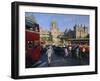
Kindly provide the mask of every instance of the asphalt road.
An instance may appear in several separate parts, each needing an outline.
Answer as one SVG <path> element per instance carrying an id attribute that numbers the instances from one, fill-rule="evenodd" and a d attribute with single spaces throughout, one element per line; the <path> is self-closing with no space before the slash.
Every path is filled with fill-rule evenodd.
<path id="1" fill-rule="evenodd" d="M 51 58 L 51 62 L 49 66 L 48 64 L 47 57 L 45 53 L 43 54 L 42 55 L 39 61 L 34 64 L 33 63 L 33 67 L 51 67 L 64 66 L 77 66 L 84 65 L 88 65 L 89 63 L 87 58 L 82 59 L 74 58 L 70 56 L 65 57 L 55 53 L 56 54 L 53 54 Z"/>

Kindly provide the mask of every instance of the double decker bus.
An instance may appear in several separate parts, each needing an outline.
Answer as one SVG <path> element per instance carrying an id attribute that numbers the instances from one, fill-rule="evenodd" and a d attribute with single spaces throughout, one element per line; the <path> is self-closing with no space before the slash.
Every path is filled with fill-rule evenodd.
<path id="1" fill-rule="evenodd" d="M 33 64 L 37 62 L 40 58 L 40 33 L 38 32 L 40 32 L 39 28 L 39 24 L 38 24 L 35 22 L 29 23 L 29 20 L 28 22 L 26 18 L 27 23 L 26 21 L 25 25 L 26 23 L 25 27 L 26 25 L 25 34 L 25 47 L 26 57 L 26 61 L 25 59 L 26 63 L 26 68 L 28 68 L 32 67 Z"/>

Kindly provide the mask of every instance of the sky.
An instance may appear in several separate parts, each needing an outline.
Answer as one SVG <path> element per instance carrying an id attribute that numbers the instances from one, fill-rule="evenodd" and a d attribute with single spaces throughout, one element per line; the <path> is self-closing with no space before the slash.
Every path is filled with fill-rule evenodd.
<path id="1" fill-rule="evenodd" d="M 56 21 L 57 25 L 57 26 L 59 29 L 59 30 L 63 32 L 66 28 L 69 29 L 73 29 L 73 28 L 75 24 L 79 24 L 86 25 L 88 28 L 89 26 L 89 15 L 80 15 L 76 14 L 78 15 L 70 14 L 60 14 L 56 13 L 58 14 L 54 13 L 43 13 L 29 12 L 25 12 L 25 17 L 26 15 L 33 16 L 34 16 L 36 20 L 36 21 L 40 26 L 41 27 L 46 30 L 49 30 L 51 26 L 51 22 L 54 21 Z"/>

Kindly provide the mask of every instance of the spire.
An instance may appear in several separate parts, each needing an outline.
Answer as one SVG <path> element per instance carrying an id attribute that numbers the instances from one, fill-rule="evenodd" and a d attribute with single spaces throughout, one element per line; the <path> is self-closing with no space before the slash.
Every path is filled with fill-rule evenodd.
<path id="1" fill-rule="evenodd" d="M 52 27 L 56 27 L 56 21 L 54 19 L 52 22 L 51 20 L 51 25 Z"/>
<path id="2" fill-rule="evenodd" d="M 53 29 L 57 29 L 58 30 L 56 21 L 54 20 L 52 20 L 51 23 L 51 31 Z"/>

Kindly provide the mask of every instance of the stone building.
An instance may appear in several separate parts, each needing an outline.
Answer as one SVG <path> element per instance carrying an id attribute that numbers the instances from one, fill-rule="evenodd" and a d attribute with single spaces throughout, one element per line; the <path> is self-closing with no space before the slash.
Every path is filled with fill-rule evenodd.
<path id="1" fill-rule="evenodd" d="M 46 45 L 51 44 L 58 46 L 62 46 L 64 42 L 71 39 L 72 40 L 73 39 L 77 39 L 75 40 L 79 39 L 83 39 L 84 41 L 84 37 L 85 38 L 89 35 L 88 31 L 88 27 L 87 27 L 84 25 L 85 26 L 81 25 L 75 25 L 73 28 L 73 30 L 69 29 L 68 31 L 66 28 L 64 32 L 62 32 L 60 31 L 57 25 L 56 21 L 52 21 L 50 25 L 50 29 L 48 30 L 44 30 L 44 29 L 40 27 L 40 41 L 44 41 Z"/>
<path id="2" fill-rule="evenodd" d="M 77 39 L 82 38 L 86 38 L 87 37 L 89 33 L 88 32 L 88 27 L 85 27 L 87 26 L 80 24 L 82 25 L 76 25 L 74 26 L 74 30 L 75 38 Z"/>
<path id="3" fill-rule="evenodd" d="M 59 41 L 58 37 L 60 33 L 59 34 L 59 29 L 58 29 L 56 21 L 52 21 L 51 24 L 50 30 L 52 38 L 52 40 L 54 43 L 58 43 Z"/>
<path id="4" fill-rule="evenodd" d="M 48 31 L 43 29 L 44 28 L 40 28 L 40 39 L 41 41 L 45 41 L 46 43 L 44 44 L 52 44 L 57 46 L 60 42 L 61 41 L 60 36 L 64 35 L 63 34 L 63 32 L 60 32 L 58 27 L 56 21 L 52 21 L 50 25 L 50 29 Z"/>
<path id="5" fill-rule="evenodd" d="M 67 28 L 65 29 L 64 34 L 65 39 L 80 39 L 87 38 L 89 34 L 88 31 L 88 26 L 87 28 L 84 24 L 84 27 L 81 23 L 81 25 L 77 25 L 77 24 L 72 28 L 74 29 L 71 29 L 67 30 Z"/>
<path id="6" fill-rule="evenodd" d="M 84 26 L 86 25 L 79 24 L 81 25 L 77 24 L 79 25 L 75 24 L 77 25 L 73 26 L 73 29 L 69 29 L 68 31 L 67 27 L 64 32 L 64 38 L 63 36 L 65 42 L 66 40 L 66 43 L 71 44 L 78 42 L 77 43 L 79 44 L 83 42 L 84 43 L 90 44 L 89 43 L 89 36 L 88 27 Z"/>
<path id="7" fill-rule="evenodd" d="M 40 40 L 41 42 L 45 42 L 49 40 L 50 36 L 50 35 L 49 31 L 45 30 L 41 27 L 40 28 Z"/>

